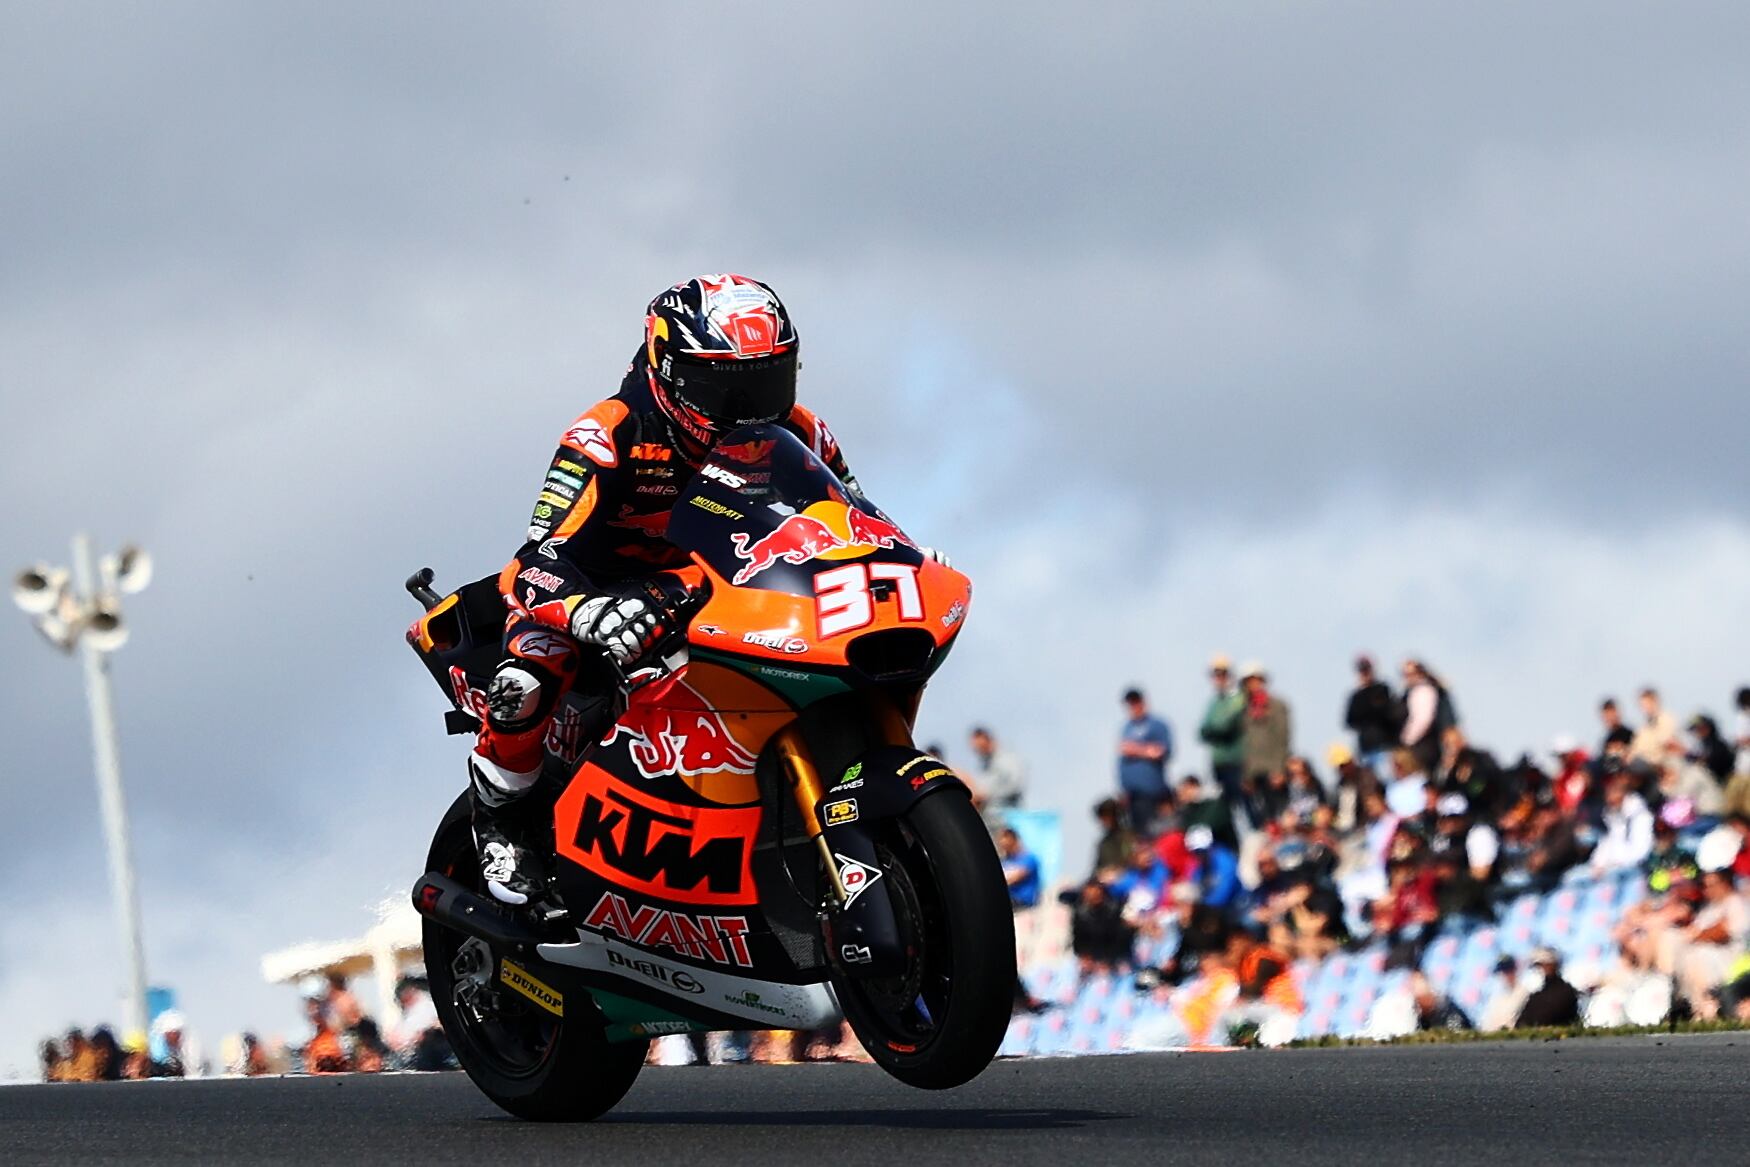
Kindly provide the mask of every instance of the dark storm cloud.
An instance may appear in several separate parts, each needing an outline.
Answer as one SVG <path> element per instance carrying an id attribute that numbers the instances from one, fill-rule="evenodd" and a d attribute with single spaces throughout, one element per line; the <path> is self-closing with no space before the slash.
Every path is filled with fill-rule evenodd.
<path id="1" fill-rule="evenodd" d="M 1082 531 L 1088 550 L 1137 571 L 1138 604 L 1214 603 L 1213 583 L 1185 589 L 1183 556 L 1306 550 L 1298 527 L 1342 530 L 1347 498 L 1388 501 L 1369 521 L 1408 522 L 1415 509 L 1556 516 L 1581 546 L 1674 513 L 1733 515 L 1750 484 L 1742 304 L 1750 301 L 1750 26 L 1740 5 L 766 6 L 604 15 L 575 5 L 12 5 L 0 14 L 0 566 L 62 558 L 68 530 L 91 525 L 104 543 L 138 537 L 159 555 L 160 580 L 130 605 L 137 643 L 116 659 L 143 884 L 150 906 L 221 896 L 241 964 L 211 969 L 186 920 L 148 940 L 166 976 L 209 995 L 254 977 L 248 962 L 278 934 L 274 885 L 354 911 L 418 862 L 422 826 L 456 786 L 459 745 L 435 735 L 435 694 L 398 639 L 411 610 L 398 582 L 430 561 L 450 583 L 494 569 L 511 551 L 554 433 L 607 389 L 633 346 L 640 306 L 660 285 L 700 269 L 737 268 L 772 279 L 804 322 L 807 384 L 869 485 L 930 539 L 1001 568 L 1029 604 L 981 579 L 993 612 L 1063 611 L 1089 584 L 1038 559 L 1050 531 Z M 23 880 L 41 906 L 13 913 L 6 935 L 27 943 L 52 929 L 58 906 L 105 897 L 78 680 L 15 619 L 0 621 L 0 691 L 22 731 L 7 761 L 0 878 Z M 957 691 L 1048 714 L 999 627 Z M 1093 548 L 1077 509 L 1108 508 L 1128 524 Z M 1099 753 L 1106 729 L 1093 705 L 1064 737 Z M 1466 533 L 1468 563 L 1513 552 Z"/>

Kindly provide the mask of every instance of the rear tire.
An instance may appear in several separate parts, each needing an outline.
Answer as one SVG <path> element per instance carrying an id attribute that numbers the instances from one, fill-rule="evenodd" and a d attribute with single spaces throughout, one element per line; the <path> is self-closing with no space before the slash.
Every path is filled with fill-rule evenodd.
<path id="1" fill-rule="evenodd" d="M 423 946 L 431 995 L 445 1033 L 461 1067 L 488 1098 L 511 1115 L 534 1121 L 587 1121 L 600 1116 L 624 1098 L 643 1065 L 649 1042 L 606 1042 L 594 1026 L 588 999 L 580 994 L 565 1003 L 566 1016 L 554 1017 L 509 991 L 495 990 L 504 1007 L 501 1014 L 482 1020 L 458 1000 L 455 961 L 469 937 L 428 919 L 423 922 Z M 472 834 L 468 797 L 463 794 L 447 812 L 435 835 L 426 870 L 440 873 L 477 892 L 484 892 Z M 489 975 L 495 987 L 500 954 L 494 951 Z"/>
<path id="2" fill-rule="evenodd" d="M 892 1076 L 915 1087 L 944 1090 L 972 1080 L 993 1060 L 1009 1025 L 1017 981 L 1013 913 L 1001 867 L 983 821 L 962 789 L 945 789 L 929 794 L 886 825 L 877 840 L 877 854 L 910 956 L 905 974 L 881 980 L 849 977 L 835 966 L 832 980 L 845 1015 L 868 1053 Z"/>

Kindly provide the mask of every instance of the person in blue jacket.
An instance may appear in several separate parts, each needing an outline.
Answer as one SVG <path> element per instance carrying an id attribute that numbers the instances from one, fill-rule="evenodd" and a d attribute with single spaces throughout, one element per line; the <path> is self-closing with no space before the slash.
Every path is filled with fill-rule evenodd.
<path id="1" fill-rule="evenodd" d="M 1243 890 L 1239 875 L 1237 854 L 1231 849 L 1215 842 L 1212 831 L 1206 826 L 1194 826 L 1185 833 L 1185 846 L 1198 860 L 1196 879 L 1199 886 L 1201 903 L 1226 913 L 1235 908 Z"/>

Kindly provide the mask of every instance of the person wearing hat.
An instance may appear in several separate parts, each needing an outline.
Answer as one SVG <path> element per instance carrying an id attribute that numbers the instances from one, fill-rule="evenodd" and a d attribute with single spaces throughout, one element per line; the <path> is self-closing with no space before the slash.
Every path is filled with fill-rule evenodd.
<path id="1" fill-rule="evenodd" d="M 1185 831 L 1185 846 L 1197 860 L 1196 880 L 1200 902 L 1207 907 L 1229 914 L 1237 908 L 1242 886 L 1239 875 L 1237 853 L 1216 841 L 1212 831 L 1206 826 L 1195 826 Z"/>
<path id="2" fill-rule="evenodd" d="M 153 1077 L 166 1078 L 179 1078 L 187 1076 L 189 1059 L 184 1048 L 184 1034 L 185 1022 L 179 1010 L 167 1009 L 154 1019 L 151 1026 L 151 1034 L 163 1042 L 166 1054 L 154 1063 Z"/>
<path id="3" fill-rule="evenodd" d="M 1243 717 L 1242 784 L 1253 825 L 1260 828 L 1265 824 L 1262 809 L 1257 800 L 1257 792 L 1262 791 L 1270 775 L 1285 768 L 1292 746 L 1292 726 L 1290 709 L 1284 701 L 1270 692 L 1267 673 L 1260 663 L 1252 661 L 1241 670 L 1241 684 L 1246 704 Z"/>
<path id="4" fill-rule="evenodd" d="M 1503 955 L 1497 961 L 1493 970 L 1500 983 L 1485 1005 L 1478 1020 L 1478 1029 L 1483 1032 L 1497 1032 L 1513 1028 L 1529 994 L 1529 990 L 1519 975 L 1518 961 L 1512 955 Z"/>
<path id="5" fill-rule="evenodd" d="M 1473 880 L 1485 885 L 1492 881 L 1500 851 L 1500 839 L 1495 829 L 1483 818 L 1472 819 L 1470 802 L 1465 795 L 1456 791 L 1449 791 L 1439 796 L 1436 806 L 1438 814 L 1437 830 L 1457 841 L 1461 835 L 1465 867 Z"/>
<path id="6" fill-rule="evenodd" d="M 1356 734 L 1355 752 L 1362 764 L 1373 770 L 1375 774 L 1384 774 L 1390 751 L 1396 744 L 1402 720 L 1401 711 L 1389 687 L 1377 677 L 1373 660 L 1366 654 L 1357 657 L 1354 665 L 1357 681 L 1346 706 L 1345 725 Z"/>
<path id="7" fill-rule="evenodd" d="M 1561 960 L 1559 954 L 1549 947 L 1539 947 L 1532 952 L 1528 964 L 1541 975 L 1541 984 L 1528 995 L 1516 1021 L 1515 1028 L 1525 1028 L 1574 1025 L 1578 1022 L 1580 1015 L 1578 992 L 1561 975 Z"/>
<path id="8" fill-rule="evenodd" d="M 1245 804 L 1242 790 L 1243 768 L 1243 716 L 1246 706 L 1245 697 L 1233 684 L 1229 657 L 1218 653 L 1210 660 L 1209 675 L 1213 691 L 1204 712 L 1198 735 L 1209 748 L 1211 775 L 1232 814 L 1239 815 Z"/>

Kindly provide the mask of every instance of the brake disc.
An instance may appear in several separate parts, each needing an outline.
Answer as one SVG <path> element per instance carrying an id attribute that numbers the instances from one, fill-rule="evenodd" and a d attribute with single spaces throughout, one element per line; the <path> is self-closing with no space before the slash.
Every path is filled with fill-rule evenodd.
<path id="1" fill-rule="evenodd" d="M 458 1008 L 466 1008 L 479 1021 L 498 1011 L 497 993 L 493 987 L 492 977 L 495 965 L 491 949 L 479 938 L 469 938 L 459 947 L 451 965 L 454 987 L 453 999 Z"/>

